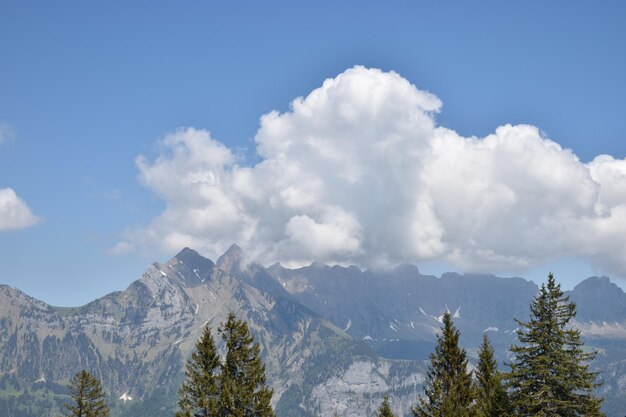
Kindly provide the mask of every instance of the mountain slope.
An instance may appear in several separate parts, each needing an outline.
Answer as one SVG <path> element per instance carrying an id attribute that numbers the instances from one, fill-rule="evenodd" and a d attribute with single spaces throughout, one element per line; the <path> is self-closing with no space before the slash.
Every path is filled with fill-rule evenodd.
<path id="1" fill-rule="evenodd" d="M 491 275 L 462 275 L 451 273 L 445 274 L 440 278 L 420 274 L 416 266 L 402 265 L 392 271 L 380 272 L 362 271 L 355 267 L 313 265 L 292 271 L 275 265 L 267 270 L 295 299 L 331 321 L 356 338 L 365 340 L 381 352 L 392 348 L 390 344 L 407 346 L 407 358 L 414 358 L 413 353 L 419 350 L 420 343 L 430 352 L 440 325 L 441 315 L 447 310 L 454 314 L 456 325 L 460 328 L 464 343 L 469 346 L 479 346 L 484 331 L 489 331 L 493 341 L 503 349 L 507 349 L 512 339 L 511 331 L 517 327 L 514 318 L 525 318 L 528 313 L 528 307 L 537 290 L 537 285 L 519 278 L 502 279 Z"/>
<path id="2" fill-rule="evenodd" d="M 366 346 L 356 341 L 329 322 L 295 301 L 282 289 L 276 294 L 249 284 L 256 282 L 272 287 L 274 281 L 266 275 L 233 276 L 218 265 L 230 271 L 237 262 L 229 252 L 216 265 L 189 249 L 185 249 L 166 264 L 152 264 L 144 274 L 124 291 L 110 294 L 79 308 L 53 308 L 7 286 L 0 287 L 0 317 L 4 329 L 0 335 L 2 380 L 14 389 L 62 392 L 64 384 L 78 369 L 87 368 L 100 379 L 115 401 L 114 413 L 140 415 L 143 411 L 137 403 L 160 402 L 169 414 L 172 410 L 185 358 L 189 355 L 205 323 L 216 329 L 231 310 L 247 321 L 261 345 L 270 383 L 274 390 L 277 413 L 281 416 L 327 414 L 337 410 L 348 416 L 372 411 L 384 393 L 392 389 L 406 394 L 397 398 L 407 410 L 416 396 L 419 386 L 421 365 L 405 361 L 395 362 L 379 358 Z M 354 395 L 371 373 L 382 379 L 375 389 Z M 128 392 L 136 403 L 125 408 L 117 398 Z M 32 383 L 43 377 L 47 386 Z M 351 401 L 359 401 L 353 408 L 346 408 Z M 343 391 L 346 400 L 337 402 Z M 38 415 L 35 409 L 30 415 Z"/>

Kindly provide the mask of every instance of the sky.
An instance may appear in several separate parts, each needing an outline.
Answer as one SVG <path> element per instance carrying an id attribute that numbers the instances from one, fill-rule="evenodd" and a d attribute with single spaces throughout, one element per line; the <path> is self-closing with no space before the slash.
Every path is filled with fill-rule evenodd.
<path id="1" fill-rule="evenodd" d="M 0 0 L 0 281 L 54 305 L 80 305 L 112 291 L 125 289 L 153 261 L 164 262 L 187 245 L 214 259 L 234 242 L 262 264 L 305 265 L 313 260 L 383 269 L 405 261 L 416 263 L 422 272 L 438 274 L 447 271 L 494 273 L 542 281 L 550 270 L 569 289 L 590 275 L 607 275 L 624 288 L 626 281 L 626 58 L 624 51 L 626 6 L 622 1 L 432 2 L 419 1 L 345 2 L 45 2 Z"/>

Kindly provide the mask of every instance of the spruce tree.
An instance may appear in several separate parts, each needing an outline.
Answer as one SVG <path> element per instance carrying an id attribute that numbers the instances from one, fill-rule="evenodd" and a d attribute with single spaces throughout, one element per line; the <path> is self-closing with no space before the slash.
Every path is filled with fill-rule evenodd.
<path id="1" fill-rule="evenodd" d="M 415 417 L 470 417 L 474 416 L 472 383 L 471 374 L 467 369 L 468 362 L 465 350 L 459 347 L 459 331 L 454 327 L 450 313 L 446 312 L 443 316 L 443 325 L 441 334 L 437 336 L 437 345 L 434 352 L 430 356 L 430 364 L 426 377 L 426 383 L 424 389 L 424 396 L 419 399 L 419 403 L 413 407 L 412 412 Z"/>
<path id="2" fill-rule="evenodd" d="M 494 355 L 494 350 L 490 343 L 488 336 L 484 332 L 483 341 L 478 353 L 479 358 L 476 372 L 475 391 L 476 403 L 475 405 L 477 417 L 507 417 L 511 416 L 510 402 L 505 388 L 502 383 L 503 375 L 498 370 L 497 365 L 497 361 Z"/>
<path id="3" fill-rule="evenodd" d="M 517 333 L 520 344 L 511 347 L 514 358 L 508 380 L 512 391 L 511 395 L 512 403 L 517 414 L 522 416 L 563 417 L 592 416 L 603 416 L 600 410 L 601 400 L 593 395 L 593 390 L 599 385 L 594 382 L 598 373 L 590 372 L 588 363 L 595 357 L 595 353 L 584 352 L 579 330 L 570 327 L 570 320 L 576 315 L 576 306 L 563 293 L 550 272 L 547 283 L 543 284 L 530 307 L 531 311 L 529 322 L 517 321 L 519 326 Z"/>
<path id="4" fill-rule="evenodd" d="M 179 399 L 178 403 L 181 411 L 177 413 L 177 417 L 201 416 L 206 417 L 217 416 L 219 392 L 218 383 L 221 366 L 220 361 L 210 329 L 207 324 L 204 329 L 203 333 L 200 339 L 196 342 L 195 349 L 186 364 L 185 376 L 186 378 L 179 391 Z"/>
<path id="5" fill-rule="evenodd" d="M 226 322 L 219 330 L 226 345 L 227 351 L 220 380 L 221 393 L 220 394 L 218 412 L 221 417 L 275 417 L 270 403 L 273 391 L 266 386 L 265 367 L 260 358 L 260 347 L 258 343 L 254 343 L 254 339 L 249 330 L 246 322 L 236 319 L 235 313 L 230 313 Z"/>
<path id="6" fill-rule="evenodd" d="M 395 417 L 391 409 L 387 395 L 385 395 L 376 415 L 376 417 Z"/>
<path id="7" fill-rule="evenodd" d="M 105 401 L 105 395 L 98 379 L 85 370 L 81 370 L 69 381 L 69 394 L 71 398 L 71 402 L 65 404 L 66 414 L 67 417 L 109 417 L 109 409 Z"/>

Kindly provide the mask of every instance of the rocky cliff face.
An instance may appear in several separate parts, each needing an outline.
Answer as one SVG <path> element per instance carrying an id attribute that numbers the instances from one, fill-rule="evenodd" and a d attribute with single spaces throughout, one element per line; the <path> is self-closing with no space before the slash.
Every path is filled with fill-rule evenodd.
<path id="1" fill-rule="evenodd" d="M 433 349 L 440 316 L 447 309 L 453 313 L 469 355 L 473 356 L 484 331 L 489 332 L 503 359 L 510 343 L 514 340 L 515 318 L 525 319 L 537 286 L 520 278 L 504 279 L 486 275 L 445 274 L 442 278 L 421 275 L 415 266 L 405 265 L 384 273 L 316 264 L 292 271 L 276 265 L 267 269 L 247 262 L 240 248 L 234 246 L 215 263 L 186 248 L 165 264 L 154 263 L 125 290 L 110 294 L 78 308 L 55 308 L 6 286 L 0 286 L 0 415 L 25 416 L 44 415 L 42 409 L 55 414 L 63 400 L 61 395 L 69 378 L 80 369 L 88 369 L 100 379 L 109 393 L 114 416 L 172 415 L 184 364 L 205 324 L 216 329 L 231 310 L 249 323 L 261 347 L 270 383 L 275 391 L 274 402 L 278 416 L 360 416 L 373 414 L 385 393 L 391 394 L 393 408 L 399 415 L 407 414 L 420 393 L 424 378 L 425 360 Z M 589 344 L 601 350 L 596 363 L 602 367 L 605 384 L 602 391 L 610 408 L 623 407 L 626 387 L 622 380 L 626 356 L 621 329 L 626 321 L 626 295 L 607 279 L 592 278 L 578 286 L 571 294 L 580 311 L 576 324 L 587 334 Z"/>
<path id="2" fill-rule="evenodd" d="M 393 349 L 392 343 L 399 345 L 406 344 L 407 349 L 414 351 L 416 346 L 425 346 L 429 352 L 439 327 L 442 314 L 447 310 L 454 314 L 456 325 L 460 328 L 464 343 L 468 346 L 479 346 L 484 331 L 488 331 L 494 342 L 504 348 L 511 343 L 511 332 L 517 327 L 514 317 L 522 319 L 528 317 L 528 306 L 538 289 L 536 285 L 520 278 L 503 279 L 490 275 L 473 275 L 445 274 L 440 278 L 420 274 L 418 268 L 412 265 L 402 265 L 394 270 L 385 272 L 362 271 L 355 267 L 314 265 L 296 270 L 290 270 L 275 265 L 267 271 L 299 302 L 328 319 L 357 339 L 364 340 L 377 349 Z"/>

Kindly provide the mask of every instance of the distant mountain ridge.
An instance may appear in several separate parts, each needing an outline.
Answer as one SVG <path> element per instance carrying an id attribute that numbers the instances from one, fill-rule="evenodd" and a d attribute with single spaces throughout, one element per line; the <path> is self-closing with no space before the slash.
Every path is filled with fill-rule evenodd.
<path id="1" fill-rule="evenodd" d="M 13 288 L 0 284 L 0 410 L 10 409 L 16 417 L 39 415 L 45 404 L 60 404 L 65 382 L 80 368 L 90 368 L 110 393 L 114 416 L 169 415 L 173 411 L 182 368 L 203 326 L 208 323 L 215 329 L 231 310 L 249 323 L 263 350 L 278 417 L 328 415 L 358 416 L 372 414 L 385 393 L 391 393 L 393 409 L 406 414 L 419 394 L 427 356 L 433 348 L 441 314 L 448 308 L 462 333 L 462 343 L 472 358 L 484 331 L 489 333 L 501 359 L 506 357 L 509 344 L 514 340 L 515 318 L 525 320 L 538 286 L 520 278 L 501 278 L 491 275 L 444 274 L 441 278 L 421 274 L 415 265 L 401 265 L 387 272 L 363 271 L 355 267 L 326 266 L 318 263 L 291 271 L 277 264 L 267 268 L 247 261 L 244 252 L 235 244 L 214 263 L 187 247 L 166 263 L 154 263 L 124 291 L 114 292 L 78 308 L 54 308 Z M 591 277 L 568 293 L 578 306 L 576 324 L 587 337 L 587 343 L 600 351 L 595 365 L 602 367 L 605 384 L 600 393 L 608 398 L 607 410 L 626 408 L 626 380 L 622 377 L 626 368 L 626 294 L 608 279 Z M 134 398 L 130 401 L 119 400 L 126 393 Z M 20 401 L 31 406 L 19 407 Z"/>

